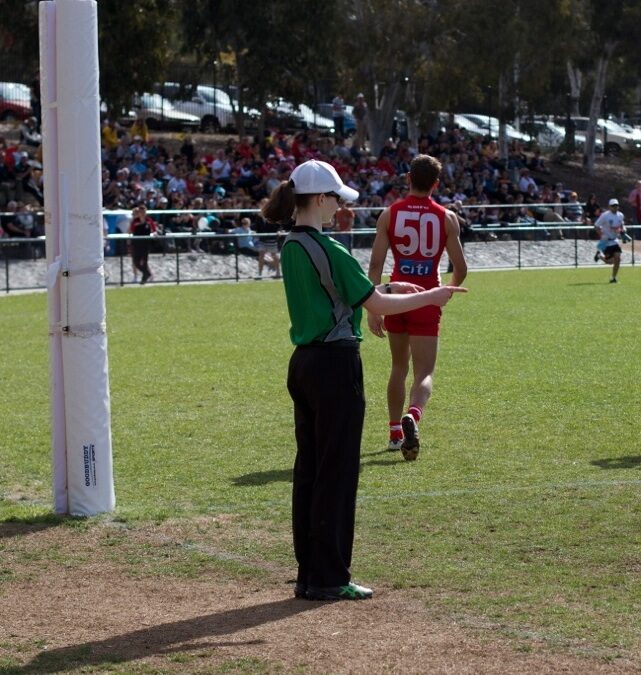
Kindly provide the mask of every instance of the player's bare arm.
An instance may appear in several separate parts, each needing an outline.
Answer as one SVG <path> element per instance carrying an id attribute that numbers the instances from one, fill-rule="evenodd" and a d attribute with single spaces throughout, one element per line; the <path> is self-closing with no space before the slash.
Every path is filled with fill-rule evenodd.
<path id="1" fill-rule="evenodd" d="M 370 260 L 368 275 L 371 281 L 376 285 L 380 284 L 383 269 L 389 246 L 388 228 L 389 224 L 389 209 L 386 208 L 381 214 L 377 222 L 377 231 L 373 245 Z M 382 314 L 376 314 L 368 309 L 367 314 L 367 321 L 369 330 L 378 337 L 385 337 L 384 325 L 384 320 Z"/>
<path id="2" fill-rule="evenodd" d="M 389 241 L 388 230 L 390 215 L 389 210 L 387 207 L 379 217 L 376 228 L 377 230 L 371 253 L 368 275 L 371 281 L 376 285 L 381 282 L 381 277 L 390 242 Z"/>
<path id="3" fill-rule="evenodd" d="M 458 220 L 456 216 L 453 212 L 447 211 L 446 213 L 445 224 L 447 236 L 446 245 L 446 250 L 453 267 L 452 277 L 450 281 L 450 285 L 459 287 L 467 275 L 467 265 L 460 239 L 460 228 Z"/>

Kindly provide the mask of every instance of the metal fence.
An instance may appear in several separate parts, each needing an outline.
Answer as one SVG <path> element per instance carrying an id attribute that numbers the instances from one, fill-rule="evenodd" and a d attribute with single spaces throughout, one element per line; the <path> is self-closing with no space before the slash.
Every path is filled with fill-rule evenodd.
<path id="1" fill-rule="evenodd" d="M 105 257 L 105 280 L 108 287 L 132 285 L 138 283 L 127 245 L 136 238 L 150 240 L 149 264 L 154 282 L 177 284 L 188 282 L 238 281 L 258 279 L 256 258 L 245 255 L 236 246 L 238 234 L 196 233 L 170 233 L 160 236 L 136 237 L 126 234 L 111 234 L 106 237 L 106 243 L 114 244 L 115 251 Z M 595 230 L 592 226 L 553 222 L 547 222 L 534 225 L 472 226 L 470 235 L 464 243 L 469 270 L 496 269 L 520 269 L 546 267 L 587 267 L 600 265 L 594 259 L 597 242 L 588 236 Z M 47 288 L 47 272 L 44 237 L 0 239 L 1 288 L 6 293 Z M 337 233 L 328 232 L 352 250 L 353 255 L 367 268 L 375 229 L 369 228 Z M 624 248 L 621 265 L 635 266 L 641 235 L 641 224 L 626 227 L 634 236 Z M 392 260 L 390 253 L 383 273 L 391 272 Z M 441 269 L 446 272 L 448 263 L 447 256 L 442 256 Z M 266 278 L 277 276 L 275 271 L 266 266 Z M 201 250 L 194 249 L 191 244 L 198 244 Z"/>

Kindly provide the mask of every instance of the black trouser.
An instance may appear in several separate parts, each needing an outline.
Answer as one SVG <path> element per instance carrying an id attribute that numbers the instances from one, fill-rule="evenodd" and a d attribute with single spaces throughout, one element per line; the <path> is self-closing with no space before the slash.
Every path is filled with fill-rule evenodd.
<path id="1" fill-rule="evenodd" d="M 148 245 L 137 245 L 134 243 L 132 247 L 132 256 L 134 267 L 142 272 L 144 279 L 152 275 L 148 265 L 149 247 Z"/>
<path id="2" fill-rule="evenodd" d="M 288 388 L 294 403 L 295 427 L 297 447 L 293 481 L 293 531 L 294 549 L 298 565 L 297 582 L 318 587 L 345 585 L 349 582 L 354 530 L 356 497 L 359 475 L 360 447 L 365 408 L 362 367 L 358 346 L 353 343 L 349 345 L 312 345 L 297 348 L 289 361 Z"/>

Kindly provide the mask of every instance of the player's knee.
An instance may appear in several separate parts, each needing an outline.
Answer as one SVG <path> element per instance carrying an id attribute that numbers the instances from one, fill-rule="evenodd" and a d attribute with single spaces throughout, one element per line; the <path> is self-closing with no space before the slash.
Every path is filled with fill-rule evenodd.
<path id="1" fill-rule="evenodd" d="M 406 378 L 409 372 L 409 364 L 399 364 L 393 363 L 392 365 L 391 372 L 392 376 L 404 379 Z"/>

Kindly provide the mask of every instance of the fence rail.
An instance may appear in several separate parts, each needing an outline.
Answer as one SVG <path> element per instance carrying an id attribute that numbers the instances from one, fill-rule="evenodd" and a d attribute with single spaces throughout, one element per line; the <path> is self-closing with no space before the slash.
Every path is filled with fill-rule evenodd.
<path id="1" fill-rule="evenodd" d="M 167 233 L 163 235 L 137 237 L 127 234 L 110 234 L 104 239 L 118 243 L 115 255 L 105 256 L 106 286 L 123 286 L 137 283 L 130 262 L 127 244 L 134 240 L 149 240 L 151 245 L 150 266 L 157 269 L 155 281 L 178 284 L 189 281 L 238 281 L 256 278 L 256 259 L 241 253 L 235 245 L 239 234 L 197 233 Z M 465 242 L 469 269 L 520 269 L 545 266 L 554 267 L 586 267 L 598 265 L 593 258 L 597 242 L 588 238 L 594 227 L 554 221 L 535 225 L 487 226 L 474 225 L 470 228 L 475 240 Z M 5 292 L 46 289 L 45 237 L 27 238 L 0 238 L 0 258 L 4 274 L 2 287 Z M 330 234 L 349 247 L 364 266 L 368 265 L 371 243 L 377 230 L 370 228 Z M 641 236 L 641 225 L 630 225 L 626 228 L 633 236 L 625 248 L 622 264 L 634 266 Z M 195 240 L 210 250 L 195 254 L 189 249 Z M 275 236 L 271 234 L 253 234 L 257 239 Z M 385 271 L 390 272 L 391 262 L 389 255 Z M 448 259 L 444 256 L 441 269 L 446 269 Z"/>

